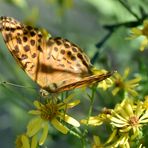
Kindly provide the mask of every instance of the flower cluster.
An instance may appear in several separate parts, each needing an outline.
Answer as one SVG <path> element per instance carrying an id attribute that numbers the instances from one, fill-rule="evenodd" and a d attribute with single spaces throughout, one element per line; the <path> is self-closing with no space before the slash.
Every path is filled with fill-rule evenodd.
<path id="1" fill-rule="evenodd" d="M 110 78 L 108 78 L 104 80 L 100 82 L 99 81 L 98 88 L 102 88 L 104 91 L 111 87 L 113 83 L 112 79 Z M 99 70 L 94 67 L 91 69 L 91 70 L 93 74 L 98 75 L 99 74 L 103 74 L 107 73 L 107 71 L 103 69 L 101 70 Z"/>
<path id="2" fill-rule="evenodd" d="M 132 28 L 131 31 L 131 37 L 130 35 L 129 39 L 134 39 L 138 37 L 143 36 L 144 38 L 144 39 L 141 44 L 140 49 L 140 51 L 143 51 L 144 49 L 148 44 L 148 20 L 146 20 L 143 22 L 143 26 L 145 26 L 141 29 L 137 28 Z"/>
<path id="3" fill-rule="evenodd" d="M 74 127 L 78 127 L 80 126 L 79 122 L 72 117 L 70 116 L 66 113 L 68 109 L 72 108 L 80 103 L 80 100 L 75 100 L 71 102 L 69 101 L 72 99 L 72 95 L 70 95 L 62 101 L 59 100 L 54 98 L 53 100 L 53 98 L 46 100 L 46 103 L 42 103 L 38 101 L 34 101 L 34 106 L 37 108 L 34 110 L 29 111 L 29 113 L 35 116 L 32 120 L 28 123 L 27 130 L 26 134 L 24 134 L 18 137 L 16 141 L 16 147 L 21 148 L 36 148 L 37 144 L 38 141 L 39 145 L 43 145 L 45 141 L 47 138 L 49 130 L 49 123 L 51 123 L 51 125 L 59 131 L 64 134 L 67 134 L 70 129 L 67 127 L 65 123 L 67 123 L 73 126 Z M 36 138 L 37 136 L 38 138 L 38 139 Z"/>
<path id="4" fill-rule="evenodd" d="M 112 125 L 114 129 L 118 131 L 118 136 L 119 140 L 121 137 L 121 140 L 115 142 L 114 144 L 117 145 L 124 145 L 124 143 L 126 147 L 126 145 L 129 147 L 128 145 L 130 145 L 129 142 L 137 138 L 141 138 L 142 131 L 142 127 L 146 124 L 148 123 L 148 108 L 145 108 L 144 106 L 145 102 L 139 101 L 133 101 L 133 99 L 127 98 L 123 100 L 121 104 L 117 104 L 115 108 L 112 113 L 112 117 L 110 118 L 111 122 L 111 126 Z M 113 136 L 113 139 L 117 137 L 117 135 L 116 134 L 114 138 Z"/>
<path id="5" fill-rule="evenodd" d="M 79 104 L 81 100 L 75 100 L 71 101 L 74 95 L 70 95 L 64 99 L 52 98 L 48 99 L 43 103 L 38 101 L 34 101 L 35 109 L 28 112 L 31 114 L 35 117 L 31 119 L 27 126 L 27 131 L 23 134 L 18 137 L 16 141 L 16 148 L 35 148 L 39 145 L 43 145 L 47 138 L 48 134 L 50 130 L 50 125 L 62 133 L 67 134 L 68 132 L 72 133 L 72 132 L 76 135 L 72 130 L 73 127 L 79 127 L 80 123 L 89 126 L 95 126 L 95 127 L 105 124 L 110 126 L 112 131 L 109 137 L 106 141 L 102 143 L 99 137 L 95 135 L 93 138 L 94 142 L 92 146 L 93 148 L 97 148 L 99 147 L 103 148 L 118 147 L 125 147 L 130 148 L 131 142 L 138 138 L 140 139 L 142 134 L 142 127 L 146 124 L 148 124 L 148 96 L 145 97 L 145 101 L 134 101 L 133 97 L 137 97 L 139 93 L 135 90 L 139 84 L 141 77 L 137 76 L 134 78 L 129 80 L 128 76 L 129 76 L 130 69 L 126 68 L 122 76 L 116 71 L 113 76 L 105 80 L 98 84 L 98 87 L 103 88 L 101 89 L 106 90 L 112 87 L 112 92 L 113 96 L 118 94 L 117 93 L 123 90 L 124 94 L 124 98 L 121 103 L 116 105 L 114 109 L 103 108 L 100 114 L 93 116 L 89 115 L 88 119 L 83 119 L 79 122 L 69 115 L 67 114 L 67 110 Z M 105 70 L 100 71 L 93 69 L 93 73 L 96 74 L 105 73 Z M 80 134 L 76 136 L 80 138 Z M 89 96 L 91 101 L 92 97 Z"/>
<path id="6" fill-rule="evenodd" d="M 138 96 L 138 94 L 136 90 L 135 90 L 137 86 L 138 86 L 141 79 L 141 77 L 139 76 L 137 76 L 133 79 L 128 80 L 128 78 L 130 70 L 129 68 L 126 68 L 123 75 L 120 75 L 118 72 L 114 74 L 114 76 L 112 78 L 113 83 L 114 87 L 113 91 L 112 89 L 112 94 L 115 95 L 121 90 L 121 91 L 125 91 L 123 92 L 129 94 L 133 96 Z"/>
<path id="7" fill-rule="evenodd" d="M 98 87 L 103 88 L 103 90 L 107 90 L 109 88 L 113 87 L 112 93 L 114 96 L 117 95 L 118 92 L 121 91 L 127 94 L 134 96 L 138 96 L 138 92 L 136 91 L 136 87 L 138 86 L 141 79 L 142 78 L 138 75 L 134 78 L 129 80 L 128 75 L 129 77 L 130 69 L 128 68 L 126 68 L 122 76 L 121 74 L 117 72 L 116 71 L 112 77 L 103 81 L 98 84 Z"/>
<path id="8" fill-rule="evenodd" d="M 146 96 L 145 101 L 133 101 L 133 99 L 129 98 L 125 98 L 121 103 L 116 105 L 114 109 L 110 110 L 110 113 L 106 113 L 106 115 L 103 113 L 97 116 L 91 116 L 88 120 L 82 120 L 81 124 L 82 123 L 86 124 L 87 123 L 92 126 L 98 126 L 102 124 L 104 122 L 108 121 L 108 125 L 109 123 L 111 126 L 112 131 L 113 131 L 110 136 L 104 144 L 102 144 L 101 143 L 98 137 L 95 136 L 94 138 L 94 142 L 93 146 L 94 148 L 101 144 L 102 146 L 103 147 L 107 148 L 112 147 L 124 147 L 129 148 L 130 146 L 130 142 L 135 140 L 136 139 L 141 138 L 142 132 L 142 127 L 147 124 L 148 124 L 148 109 L 147 102 L 148 104 L 148 99 Z M 103 116 L 104 118 L 101 117 Z"/>
<path id="9" fill-rule="evenodd" d="M 105 122 L 109 122 L 109 120 L 111 116 L 111 110 L 109 109 L 104 108 L 100 114 L 96 116 L 90 116 L 89 119 L 82 119 L 81 122 L 82 124 L 86 124 L 95 126 L 99 126 L 103 124 Z"/>

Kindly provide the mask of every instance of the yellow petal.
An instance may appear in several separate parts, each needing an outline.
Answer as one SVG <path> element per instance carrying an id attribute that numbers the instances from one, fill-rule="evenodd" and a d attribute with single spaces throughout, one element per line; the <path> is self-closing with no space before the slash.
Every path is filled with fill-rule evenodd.
<path id="1" fill-rule="evenodd" d="M 146 37 L 142 42 L 140 47 L 140 51 L 144 51 L 144 49 L 148 44 L 148 39 Z"/>
<path id="2" fill-rule="evenodd" d="M 106 142 L 106 144 L 112 142 L 110 141 L 114 141 L 112 140 L 116 137 L 117 131 L 118 130 L 113 130 L 112 134 L 110 136 Z"/>
<path id="3" fill-rule="evenodd" d="M 111 124 L 115 125 L 117 127 L 121 127 L 125 126 L 126 122 L 123 121 L 117 118 L 113 117 L 111 117 L 111 122 L 112 120 Z"/>
<path id="4" fill-rule="evenodd" d="M 148 24 L 148 20 L 144 20 L 143 22 L 144 28 L 147 28 Z"/>
<path id="5" fill-rule="evenodd" d="M 116 88 L 112 90 L 112 93 L 114 97 L 119 91 L 121 89 L 118 87 L 116 87 Z"/>
<path id="6" fill-rule="evenodd" d="M 67 108 L 71 108 L 79 104 L 80 102 L 80 100 L 75 100 L 72 102 L 67 104 Z"/>
<path id="7" fill-rule="evenodd" d="M 33 103 L 36 108 L 39 109 L 41 108 L 41 103 L 38 101 L 34 101 Z"/>
<path id="8" fill-rule="evenodd" d="M 31 148 L 37 148 L 37 136 L 36 135 L 32 137 L 31 146 Z"/>
<path id="9" fill-rule="evenodd" d="M 59 108 L 60 107 L 64 107 L 62 106 L 66 107 L 65 106 L 74 96 L 74 94 L 69 95 L 67 98 L 66 98 L 63 100 L 64 101 L 57 104 Z"/>
<path id="10" fill-rule="evenodd" d="M 143 104 L 143 107 L 146 109 L 148 109 L 148 97 L 146 95 L 145 100 Z"/>
<path id="11" fill-rule="evenodd" d="M 133 116 L 134 112 L 133 114 L 133 109 L 130 103 L 129 105 L 128 102 L 124 107 L 126 111 L 126 112 L 130 118 L 130 116 Z"/>
<path id="12" fill-rule="evenodd" d="M 137 148 L 144 148 L 143 144 L 139 144 L 141 145 Z"/>
<path id="13" fill-rule="evenodd" d="M 145 111 L 145 108 L 143 107 L 143 102 L 142 101 L 138 101 L 137 106 L 134 113 L 139 118 L 139 122 L 141 117 L 142 117 L 142 115 L 144 115 L 145 114 L 144 111 Z M 143 114 L 144 113 L 144 114 Z"/>
<path id="14" fill-rule="evenodd" d="M 87 119 L 82 119 L 81 122 L 83 124 L 87 124 L 95 126 L 98 126 L 102 124 L 103 123 L 103 119 L 101 118 L 98 117 L 100 116 L 95 116 L 93 117 L 89 117 L 89 119 L 85 120 Z"/>
<path id="15" fill-rule="evenodd" d="M 148 110 L 140 117 L 139 121 L 140 123 L 146 120 L 148 120 Z"/>
<path id="16" fill-rule="evenodd" d="M 105 79 L 107 80 L 104 80 L 98 84 L 98 87 L 102 88 L 104 91 L 111 87 L 113 85 L 113 81 L 109 78 Z"/>
<path id="17" fill-rule="evenodd" d="M 60 107 L 58 103 L 59 109 L 59 110 L 62 109 L 66 109 L 64 108 L 68 109 L 73 107 L 79 104 L 80 102 L 80 100 L 74 100 L 73 102 L 65 104 L 62 105 L 62 104 L 60 104 L 61 106 Z"/>
<path id="18" fill-rule="evenodd" d="M 130 148 L 130 143 L 129 145 L 128 139 L 125 144 L 125 148 Z"/>
<path id="19" fill-rule="evenodd" d="M 143 119 L 143 120 L 139 122 L 142 123 L 145 124 L 143 123 L 148 123 L 148 119 Z"/>
<path id="20" fill-rule="evenodd" d="M 94 142 L 96 145 L 100 145 L 100 138 L 98 136 L 94 135 L 93 138 Z"/>
<path id="21" fill-rule="evenodd" d="M 76 127 L 79 127 L 80 125 L 80 123 L 76 120 L 70 116 L 66 115 L 65 115 L 63 119 L 64 121 Z"/>
<path id="22" fill-rule="evenodd" d="M 122 136 L 121 135 L 121 139 L 120 137 L 119 139 L 121 145 L 126 143 L 128 139 L 128 135 L 126 134 Z"/>
<path id="23" fill-rule="evenodd" d="M 30 137 L 34 135 L 40 130 L 41 126 L 41 125 L 43 121 L 41 118 L 36 118 L 32 119 L 28 124 L 27 129 L 27 135 Z"/>
<path id="24" fill-rule="evenodd" d="M 39 145 L 43 145 L 47 137 L 48 133 L 48 127 L 49 129 L 48 125 L 48 121 L 44 126 L 43 128 L 43 132 L 41 137 L 39 141 Z"/>
<path id="25" fill-rule="evenodd" d="M 127 122 L 127 121 L 129 118 L 128 114 L 123 109 L 121 109 L 122 114 L 120 112 L 118 113 L 117 112 L 114 112 L 115 115 L 117 119 L 117 118 L 120 119 L 121 121 L 123 121 L 123 122 Z M 120 113 L 120 114 L 119 114 Z"/>
<path id="26" fill-rule="evenodd" d="M 142 35 L 142 31 L 140 29 L 136 28 L 132 28 L 131 31 L 133 35 L 134 36 L 138 36 Z"/>
<path id="27" fill-rule="evenodd" d="M 137 83 L 142 79 L 140 76 L 137 76 L 137 77 L 131 80 L 130 80 L 127 82 L 129 85 Z"/>
<path id="28" fill-rule="evenodd" d="M 130 126 L 125 127 L 118 130 L 121 132 L 127 133 L 130 129 L 131 130 L 132 127 Z"/>
<path id="29" fill-rule="evenodd" d="M 128 92 L 133 96 L 138 96 L 138 93 L 133 89 L 128 88 L 127 91 Z"/>
<path id="30" fill-rule="evenodd" d="M 123 119 L 125 118 L 126 119 L 128 120 L 129 117 L 124 108 L 125 104 L 124 103 L 122 104 L 117 104 L 114 110 L 116 112 L 115 115 L 116 116 L 122 120 L 124 120 L 125 122 L 126 120 Z M 119 116 L 118 116 L 119 113 L 121 115 Z M 122 116 L 122 119 L 121 118 Z M 117 113 L 118 113 L 118 114 L 117 114 Z"/>
<path id="31" fill-rule="evenodd" d="M 67 134 L 69 130 L 69 129 L 62 124 L 56 119 L 52 119 L 54 120 L 51 120 L 52 125 L 58 130 L 64 134 Z"/>
<path id="32" fill-rule="evenodd" d="M 21 139 L 22 143 L 23 146 L 21 147 L 26 148 L 30 148 L 29 140 L 27 136 L 26 135 L 22 135 Z"/>
<path id="33" fill-rule="evenodd" d="M 27 113 L 35 115 L 40 115 L 42 113 L 38 110 L 31 110 Z"/>
<path id="34" fill-rule="evenodd" d="M 118 137 L 118 140 L 115 142 L 114 147 L 118 147 L 121 146 L 123 148 L 128 148 L 123 145 L 127 144 L 125 143 L 129 141 L 127 141 L 128 139 L 128 138 L 127 134 L 123 134 L 125 135 L 121 135 L 119 139 Z"/>
<path id="35" fill-rule="evenodd" d="M 130 67 L 126 68 L 123 75 L 123 79 L 126 79 L 128 76 L 130 72 L 130 68 L 128 68 Z"/>

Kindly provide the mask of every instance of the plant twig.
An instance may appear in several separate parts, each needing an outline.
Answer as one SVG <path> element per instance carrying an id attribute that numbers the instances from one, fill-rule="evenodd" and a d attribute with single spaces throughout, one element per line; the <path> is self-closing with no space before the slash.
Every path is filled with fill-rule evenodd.
<path id="1" fill-rule="evenodd" d="M 136 13 L 131 10 L 131 8 L 127 5 L 128 4 L 124 2 L 126 1 L 120 0 L 119 1 L 127 10 L 129 12 L 138 20 L 134 21 L 129 21 L 116 24 L 106 25 L 102 26 L 110 32 L 100 41 L 96 44 L 96 47 L 99 48 L 105 44 L 105 43 L 111 36 L 114 32 L 116 30 L 120 27 L 127 27 L 127 28 L 131 27 L 135 27 L 141 24 L 142 24 L 143 21 L 147 18 L 148 18 L 148 14 L 146 13 L 142 7 L 139 7 L 141 14 L 141 18 L 139 18 L 139 17 Z M 93 63 L 91 64 L 94 64 L 99 56 L 99 51 L 96 51 L 96 52 L 92 58 L 91 62 Z"/>
<path id="2" fill-rule="evenodd" d="M 108 33 L 101 41 L 96 44 L 96 47 L 99 48 L 107 41 L 114 32 L 114 30 L 113 30 L 109 32 Z M 92 59 L 91 58 L 91 62 L 93 65 L 99 56 L 100 50 L 97 50 Z"/>
<path id="3" fill-rule="evenodd" d="M 92 113 L 93 106 L 94 102 L 94 98 L 96 90 L 96 88 L 94 86 L 92 89 L 92 93 L 90 97 L 89 95 L 90 101 L 90 106 L 88 114 L 88 119 L 89 119 Z M 88 125 L 88 121 L 87 119 L 87 123 Z"/>
<path id="4" fill-rule="evenodd" d="M 132 28 L 130 27 L 135 27 L 142 24 L 145 19 L 148 18 L 148 14 L 143 15 L 140 19 L 139 19 L 135 21 L 129 21 L 116 24 L 106 25 L 103 26 L 105 29 L 109 31 L 109 33 L 100 41 L 96 44 L 97 49 L 98 48 L 102 47 L 111 36 L 118 28 L 123 27 Z M 98 58 L 99 56 L 99 51 L 96 51 L 96 52 L 92 58 L 91 62 L 93 63 L 91 64 L 94 64 Z"/>
<path id="5" fill-rule="evenodd" d="M 139 18 L 137 14 L 133 12 L 127 4 L 121 0 L 118 1 L 132 14 L 135 18 L 137 18 L 138 21 L 139 19 Z"/>

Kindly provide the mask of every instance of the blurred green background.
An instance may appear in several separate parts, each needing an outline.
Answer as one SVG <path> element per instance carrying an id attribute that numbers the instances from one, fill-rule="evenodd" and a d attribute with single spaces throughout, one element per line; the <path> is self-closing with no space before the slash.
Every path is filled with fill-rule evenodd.
<path id="1" fill-rule="evenodd" d="M 79 45 L 88 55 L 92 60 L 93 64 L 98 68 L 101 68 L 109 70 L 118 70 L 122 74 L 125 68 L 128 67 L 132 68 L 132 73 L 140 73 L 145 80 L 142 81 L 141 86 L 141 98 L 148 93 L 148 86 L 147 82 L 148 70 L 147 66 L 148 64 L 148 52 L 147 48 L 144 52 L 140 52 L 139 49 L 141 39 L 131 40 L 124 39 L 129 36 L 130 28 L 123 25 L 114 29 L 114 30 L 108 39 L 107 36 L 111 31 L 106 29 L 102 26 L 107 25 L 118 24 L 126 22 L 136 21 L 136 18 L 126 8 L 120 1 L 116 0 L 43 0 L 0 0 L 0 16 L 8 16 L 13 17 L 20 21 L 37 27 L 46 28 L 52 36 L 59 36 L 67 39 Z M 39 89 L 36 85 L 22 70 L 15 61 L 7 49 L 1 35 L 0 38 L 0 148 L 13 148 L 16 136 L 26 131 L 26 126 L 30 117 L 27 112 L 32 106 L 33 99 L 40 99 Z M 60 146 L 62 148 L 70 148 L 81 147 L 81 142 L 72 136 L 63 135 L 53 129 L 52 129 L 46 144 L 47 147 L 52 148 Z M 103 106 L 112 107 L 122 98 L 112 96 L 110 92 L 104 92 L 100 89 L 96 95 L 98 105 L 94 108 L 94 112 L 100 110 Z M 83 96 L 79 90 L 74 92 L 76 92 L 76 98 L 81 99 L 82 104 L 71 112 L 75 118 L 80 119 L 85 116 L 88 110 L 86 107 L 88 102 L 87 95 L 83 94 Z M 132 11 L 134 11 L 141 18 L 141 8 L 147 13 L 148 0 L 124 0 Z M 4 81 L 22 85 L 28 87 L 21 88 L 3 84 Z M 99 129 L 96 134 L 100 134 L 104 137 L 106 137 L 106 133 L 102 134 L 103 128 L 100 132 Z M 96 47 L 96 43 L 100 43 L 99 49 Z"/>

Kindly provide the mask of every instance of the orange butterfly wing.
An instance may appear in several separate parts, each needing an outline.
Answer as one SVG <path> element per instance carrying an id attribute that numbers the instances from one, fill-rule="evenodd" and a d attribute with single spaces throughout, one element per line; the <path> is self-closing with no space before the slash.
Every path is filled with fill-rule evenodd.
<path id="1" fill-rule="evenodd" d="M 22 68 L 29 76 L 33 80 L 42 88 L 50 92 L 61 92 L 67 90 L 69 90 L 98 82 L 103 80 L 111 76 L 111 73 L 104 74 L 98 75 L 92 75 L 90 70 L 92 66 L 89 59 L 83 51 L 79 47 L 72 43 L 67 40 L 60 38 L 47 38 L 41 30 L 28 26 L 27 26 L 19 22 L 12 18 L 8 17 L 0 17 L 0 30 L 2 33 L 5 42 L 10 52 L 16 60 L 17 62 Z"/>

